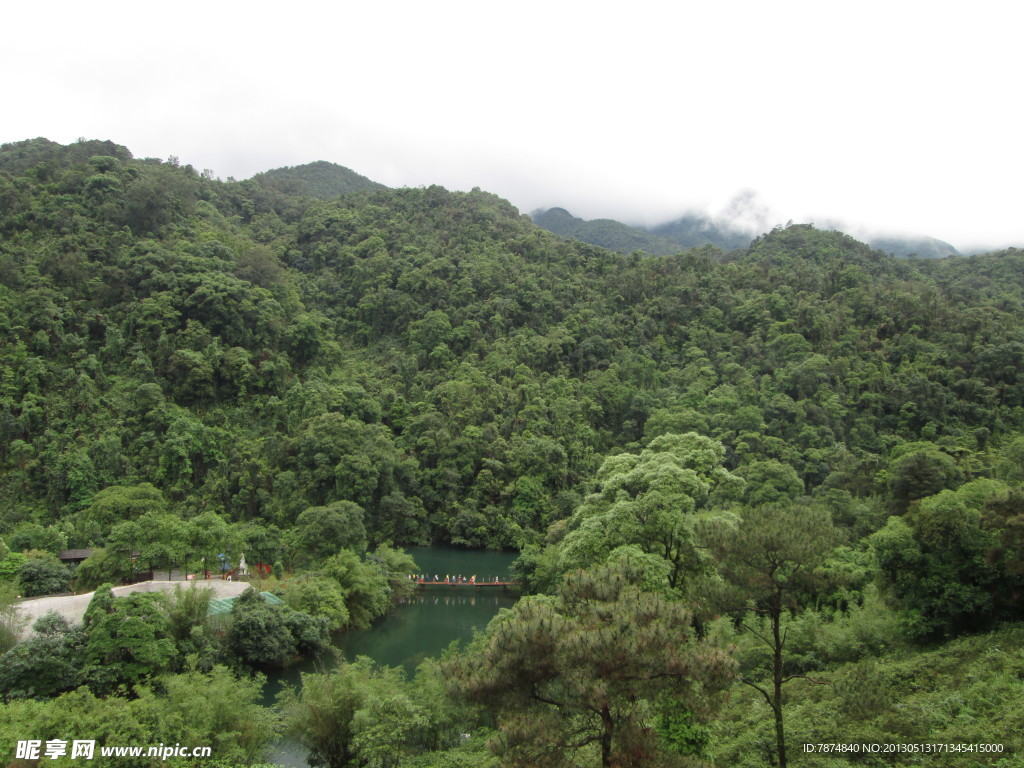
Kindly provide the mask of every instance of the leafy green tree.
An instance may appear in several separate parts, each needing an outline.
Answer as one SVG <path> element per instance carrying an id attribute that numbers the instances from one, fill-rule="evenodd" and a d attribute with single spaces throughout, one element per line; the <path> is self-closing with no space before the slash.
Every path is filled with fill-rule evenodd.
<path id="1" fill-rule="evenodd" d="M 744 505 L 757 506 L 795 500 L 804 493 L 804 484 L 793 467 L 775 460 L 756 461 L 738 468 L 735 473 L 747 482 L 742 498 Z"/>
<path id="2" fill-rule="evenodd" d="M 240 546 L 246 556 L 248 562 L 252 564 L 260 563 L 271 565 L 280 557 L 284 547 L 284 542 L 282 533 L 278 526 L 252 521 L 238 525 L 238 534 L 241 540 Z"/>
<path id="3" fill-rule="evenodd" d="M 297 645 L 284 619 L 283 611 L 277 606 L 271 605 L 257 592 L 251 590 L 244 593 L 234 601 L 231 618 L 231 625 L 227 634 L 228 647 L 246 663 L 252 665 L 281 663 L 295 656 L 297 652 Z"/>
<path id="4" fill-rule="evenodd" d="M 413 700 L 404 682 L 401 670 L 387 667 L 376 668 L 368 657 L 360 657 L 353 663 L 340 664 L 334 671 L 324 674 L 303 674 L 301 695 L 285 700 L 292 731 L 310 750 L 310 764 L 327 768 L 346 768 L 360 766 L 371 768 L 397 768 L 403 755 L 408 752 L 429 724 L 428 713 L 421 704 Z"/>
<path id="5" fill-rule="evenodd" d="M 14 586 L 0 582 L 0 654 L 4 653 L 19 642 L 22 627 L 26 621 L 16 609 L 16 591 Z"/>
<path id="6" fill-rule="evenodd" d="M 112 610 L 113 604 L 115 597 L 112 591 L 113 585 L 108 582 L 96 588 L 83 616 L 83 624 L 87 629 L 93 626 Z"/>
<path id="7" fill-rule="evenodd" d="M 67 546 L 67 537 L 63 532 L 53 526 L 44 527 L 34 523 L 26 523 L 17 527 L 10 536 L 8 542 L 10 550 L 17 552 L 25 552 L 31 550 L 42 550 L 56 556 Z"/>
<path id="8" fill-rule="evenodd" d="M 626 559 L 615 568 L 606 567 L 568 575 L 557 597 L 527 597 L 496 617 L 464 658 L 451 661 L 446 668 L 461 696 L 494 709 L 502 735 L 500 751 L 507 765 L 566 766 L 585 762 L 606 767 L 681 764 L 652 726 L 660 696 L 702 719 L 714 708 L 716 696 L 734 677 L 734 662 L 723 652 L 704 646 L 693 637 L 691 614 L 680 604 L 635 586 L 639 576 Z"/>
<path id="9" fill-rule="evenodd" d="M 236 554 L 240 548 L 239 534 L 221 515 L 208 510 L 188 521 L 186 531 L 185 560 L 199 561 L 202 570 L 216 570 L 215 564 L 219 563 L 219 555 L 226 554 L 233 562 L 237 560 Z"/>
<path id="10" fill-rule="evenodd" d="M 87 614 L 87 637 L 85 645 L 86 670 L 85 676 L 90 688 L 99 693 L 110 693 L 121 687 L 132 685 L 169 669 L 176 655 L 165 604 L 161 595 L 150 593 L 132 593 L 123 597 L 115 597 L 107 601 L 102 600 L 95 610 Z"/>
<path id="11" fill-rule="evenodd" d="M 133 486 L 116 485 L 105 488 L 94 495 L 89 505 L 78 514 L 79 526 L 89 523 L 93 523 L 102 536 L 106 536 L 118 523 L 138 520 L 144 515 L 151 512 L 165 512 L 168 506 L 161 491 L 149 483 L 143 483 Z"/>
<path id="12" fill-rule="evenodd" d="M 361 560 L 356 554 L 347 550 L 343 550 L 322 563 L 320 572 L 334 581 L 341 589 L 349 615 L 351 628 L 367 629 L 373 620 L 386 612 L 390 604 L 389 595 L 388 575 L 375 563 Z"/>
<path id="13" fill-rule="evenodd" d="M 183 169 L 178 167 L 176 163 L 167 163 L 159 165 L 144 166 L 139 174 L 125 190 L 122 222 L 139 235 L 148 234 L 157 235 L 173 222 L 185 216 L 191 211 L 197 196 L 196 181 Z"/>
<path id="14" fill-rule="evenodd" d="M 900 512 L 905 512 L 911 502 L 933 495 L 945 489 L 954 488 L 963 482 L 963 474 L 953 458 L 935 446 L 920 444 L 920 450 L 907 450 L 894 460 L 889 469 L 889 482 L 895 507 Z"/>
<path id="15" fill-rule="evenodd" d="M 248 665 L 281 664 L 300 654 L 318 653 L 328 646 L 328 620 L 322 616 L 313 616 L 303 611 L 296 611 L 284 606 L 268 603 L 262 595 L 254 590 L 247 590 L 234 601 L 227 638 L 228 647 Z"/>
<path id="16" fill-rule="evenodd" d="M 410 751 L 407 745 L 429 728 L 429 717 L 422 705 L 416 702 L 403 690 L 369 698 L 354 715 L 352 721 L 352 747 L 359 759 L 359 763 L 367 768 L 399 768 L 403 753 Z"/>
<path id="17" fill-rule="evenodd" d="M 119 557 L 108 548 L 96 548 L 91 555 L 79 564 L 75 571 L 75 588 L 79 591 L 93 590 L 104 583 L 111 582 L 118 583 L 127 579 L 131 574 L 130 568 L 124 557 Z"/>
<path id="18" fill-rule="evenodd" d="M 320 616 L 314 616 L 305 611 L 286 609 L 283 612 L 284 623 L 294 640 L 297 653 L 302 656 L 311 656 L 320 654 L 329 648 L 329 624 L 327 618 Z"/>
<path id="19" fill-rule="evenodd" d="M 0 582 L 17 583 L 18 572 L 27 559 L 25 554 L 18 552 L 8 552 L 0 562 Z"/>
<path id="20" fill-rule="evenodd" d="M 393 448 L 387 430 L 378 425 L 367 425 L 356 419 L 348 419 L 337 413 L 326 413 L 308 420 L 293 442 L 297 453 L 297 462 L 309 499 L 320 505 L 339 499 L 350 501 L 364 507 L 372 501 L 381 479 L 381 472 L 390 464 L 398 463 L 393 456 Z"/>
<path id="21" fill-rule="evenodd" d="M 5 700 L 20 698 L 49 698 L 78 687 L 83 681 L 84 646 L 85 638 L 84 630 L 80 627 L 73 628 L 59 614 L 51 613 L 39 618 L 34 625 L 35 635 L 14 646 L 0 657 L 0 696 Z"/>
<path id="22" fill-rule="evenodd" d="M 186 662 L 188 667 L 210 672 L 217 663 L 224 663 L 223 645 L 210 621 L 209 612 L 210 602 L 214 595 L 213 590 L 194 586 L 188 587 L 177 586 L 173 592 L 165 594 L 169 624 L 168 632 L 175 645 L 179 663 L 176 668 L 183 666 L 180 662 Z"/>
<path id="23" fill-rule="evenodd" d="M 33 597 L 70 591 L 70 573 L 67 568 L 54 557 L 48 553 L 38 553 L 45 556 L 34 557 L 29 556 L 18 569 L 17 579 L 23 596 L 28 597 Z"/>
<path id="24" fill-rule="evenodd" d="M 1002 574 L 1001 584 L 994 597 L 1002 614 L 1009 612 L 1012 616 L 1019 610 L 1024 596 L 1024 553 L 1024 492 L 1020 489 L 1008 490 L 994 494 L 985 500 L 982 508 L 981 525 L 992 536 L 992 543 L 986 555 L 986 562 L 996 567 Z"/>
<path id="25" fill-rule="evenodd" d="M 685 575 L 698 573 L 708 565 L 697 546 L 696 530 L 713 490 L 726 497 L 742 488 L 743 482 L 723 468 L 724 449 L 720 443 L 694 433 L 683 435 L 666 434 L 656 437 L 641 454 L 618 454 L 605 460 L 597 474 L 599 490 L 587 498 L 568 521 L 568 530 L 560 546 L 559 567 L 561 571 L 601 564 L 616 547 L 635 544 L 645 552 L 662 557 L 671 567 L 669 582 L 673 588 L 682 586 Z"/>
<path id="26" fill-rule="evenodd" d="M 419 569 L 411 555 L 386 543 L 382 543 L 371 553 L 367 554 L 366 561 L 376 565 L 387 579 L 389 598 L 393 604 L 409 598 L 416 591 L 416 586 L 408 578 L 409 574 L 418 573 Z"/>
<path id="27" fill-rule="evenodd" d="M 980 510 L 968 502 L 969 490 L 963 494 L 947 490 L 921 500 L 902 518 L 890 517 L 885 528 L 872 535 L 869 539 L 891 599 L 903 609 L 905 625 L 912 636 L 926 638 L 954 634 L 983 627 L 994 619 L 994 598 L 1001 586 L 999 569 L 988 559 L 994 544 L 994 536 L 982 526 Z"/>
<path id="28" fill-rule="evenodd" d="M 288 585 L 287 604 L 294 609 L 306 612 L 313 616 L 321 616 L 326 619 L 331 630 L 343 629 L 349 623 L 349 615 L 341 589 L 338 583 L 332 579 L 314 576 L 305 575 L 292 580 Z"/>
<path id="29" fill-rule="evenodd" d="M 801 597 L 814 587 L 815 571 L 835 545 L 838 537 L 827 510 L 802 505 L 775 505 L 744 509 L 735 527 L 721 527 L 714 541 L 720 563 L 720 571 L 733 591 L 726 597 L 725 606 L 741 611 L 749 608 L 762 620 L 757 627 L 747 626 L 747 630 L 761 641 L 770 652 L 763 669 L 744 670 L 739 679 L 761 694 L 772 712 L 775 723 L 776 762 L 782 768 L 787 765 L 783 704 L 783 685 L 796 677 L 804 677 L 788 670 L 785 652 L 787 635 L 786 622 L 787 612 L 796 610 Z"/>
<path id="30" fill-rule="evenodd" d="M 336 554 L 343 548 L 362 553 L 366 548 L 366 533 L 363 521 L 364 517 L 364 510 L 352 501 L 339 501 L 326 506 L 308 508 L 296 519 L 295 537 L 296 543 L 309 558 L 316 561 L 322 561 Z"/>
<path id="31" fill-rule="evenodd" d="M 225 666 L 216 666 L 208 671 L 190 670 L 178 675 L 164 676 L 159 682 L 141 687 L 140 699 L 162 714 L 157 731 L 158 739 L 170 744 L 171 740 L 187 743 L 209 745 L 217 758 L 240 765 L 249 765 L 259 761 L 278 732 L 279 717 L 272 708 L 261 706 L 263 680 L 261 676 L 248 677 L 235 675 Z"/>
<path id="32" fill-rule="evenodd" d="M 144 562 L 166 570 L 170 580 L 172 569 L 176 566 L 184 565 L 189 553 L 189 541 L 194 537 L 191 524 L 171 512 L 148 512 L 138 519 L 138 523 L 140 559 Z"/>
<path id="33" fill-rule="evenodd" d="M 107 539 L 105 549 L 108 557 L 114 559 L 112 570 L 122 573 L 134 574 L 137 569 L 137 559 L 143 538 L 142 528 L 138 522 L 132 521 L 126 521 L 115 525 Z"/>
<path id="34" fill-rule="evenodd" d="M 137 685 L 131 698 L 114 695 L 99 698 L 84 686 L 51 700 L 18 700 L 4 706 L 0 724 L 0 760 L 14 760 L 18 734 L 33 733 L 44 741 L 54 739 L 66 740 L 69 734 L 86 734 L 100 745 L 135 744 L 145 745 L 172 744 L 211 746 L 214 754 L 213 763 L 207 759 L 183 762 L 190 766 L 208 765 L 234 768 L 257 765 L 270 741 L 274 738 L 279 720 L 273 709 L 259 705 L 261 682 L 259 678 L 237 677 L 224 667 L 218 667 L 207 673 L 192 671 L 177 675 L 162 677 L 158 683 Z M 144 756 L 118 758 L 118 764 L 130 768 L 151 768 L 154 758 Z M 64 756 L 57 764 L 71 759 Z"/>

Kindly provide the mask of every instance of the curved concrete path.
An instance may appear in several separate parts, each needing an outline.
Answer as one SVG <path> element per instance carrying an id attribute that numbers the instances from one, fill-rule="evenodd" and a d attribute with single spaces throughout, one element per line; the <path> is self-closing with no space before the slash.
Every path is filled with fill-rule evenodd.
<path id="1" fill-rule="evenodd" d="M 15 605 L 15 612 L 26 620 L 21 632 L 21 640 L 33 634 L 31 627 L 36 620 L 51 611 L 55 611 L 66 618 L 72 624 L 81 624 L 87 608 L 95 592 L 90 592 L 86 594 L 45 597 L 25 600 Z M 230 582 L 218 579 L 204 580 L 176 581 L 147 581 L 112 588 L 112 593 L 116 596 L 122 596 L 134 592 L 173 592 L 175 588 L 205 588 L 212 589 L 216 598 L 224 598 L 235 597 L 251 587 L 245 582 Z"/>

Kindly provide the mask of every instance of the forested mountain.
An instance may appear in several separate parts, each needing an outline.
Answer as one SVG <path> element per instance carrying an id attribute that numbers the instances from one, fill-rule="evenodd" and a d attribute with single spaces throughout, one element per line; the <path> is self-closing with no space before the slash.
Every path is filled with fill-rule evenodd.
<path id="1" fill-rule="evenodd" d="M 532 222 L 542 228 L 566 238 L 572 238 L 620 253 L 631 253 L 635 251 L 642 251 L 654 255 L 670 255 L 679 251 L 682 247 L 673 240 L 661 237 L 610 219 L 585 220 L 574 216 L 563 208 L 552 208 L 531 213 Z M 698 244 L 709 244 L 706 240 Z"/>
<path id="2" fill-rule="evenodd" d="M 829 669 L 847 688 L 791 688 L 807 719 L 795 728 L 810 741 L 821 710 L 863 738 L 924 740 L 920 722 L 964 723 L 970 713 L 944 699 L 927 704 L 930 719 L 906 717 L 876 684 L 885 718 L 861 710 L 858 683 L 897 642 L 935 642 L 1023 618 L 1020 500 L 1024 494 L 1024 252 L 1012 249 L 970 258 L 898 260 L 840 233 L 798 224 L 772 230 L 737 250 L 705 246 L 654 257 L 618 253 L 546 232 L 495 194 L 429 188 L 339 190 L 320 181 L 348 176 L 314 163 L 301 172 L 222 182 L 175 161 L 140 160 L 111 142 L 83 141 L 65 146 L 37 139 L 0 146 L 0 535 L 13 552 L 107 545 L 113 527 L 159 508 L 163 517 L 197 522 L 216 512 L 257 539 L 276 525 L 286 566 L 324 557 L 351 598 L 360 559 L 319 550 L 329 518 L 352 553 L 383 543 L 441 542 L 522 550 L 518 571 L 528 589 L 548 595 L 523 601 L 445 673 L 465 701 L 489 709 L 481 727 L 502 727 L 505 765 L 530 764 L 537 737 L 549 745 L 586 732 L 578 765 L 693 765 L 699 757 L 724 765 L 766 765 L 783 754 L 781 680 Z M 656 687 L 640 690 L 627 672 L 605 685 L 594 669 L 621 669 L 615 658 L 640 659 L 658 674 Z M 704 725 L 730 682 L 752 683 L 754 701 L 735 698 L 716 736 Z M 1012 701 L 1021 683 L 1015 674 L 993 687 L 991 702 Z M 368 692 L 400 683 L 348 666 Z M 566 698 L 551 710 L 522 686 L 524 680 Z M 1009 716 L 971 738 L 1021 732 Z M 793 628 L 789 645 L 757 645 L 785 625 Z M 326 615 L 313 584 L 307 595 L 310 612 Z M 709 698 L 677 681 L 686 668 Z M 555 622 L 569 638 L 559 646 L 546 633 Z M 665 761 L 626 761 L 630 748 Z M 375 569 L 378 596 L 393 590 Z"/>
<path id="3" fill-rule="evenodd" d="M 325 161 L 318 161 L 302 165 L 279 168 L 257 174 L 252 178 L 264 186 L 275 189 L 282 193 L 298 196 L 309 196 L 327 200 L 354 192 L 387 189 L 384 185 L 373 181 L 345 167 Z"/>
<path id="4" fill-rule="evenodd" d="M 953 246 L 943 241 L 928 237 L 894 237 L 874 237 L 869 243 L 875 248 L 895 256 L 925 258 L 943 258 L 960 255 L 959 251 Z"/>
<path id="5" fill-rule="evenodd" d="M 687 215 L 651 228 L 634 227 L 611 219 L 585 220 L 574 216 L 562 207 L 531 212 L 531 218 L 534 224 L 561 236 L 575 239 L 621 253 L 640 251 L 653 255 L 670 255 L 689 248 L 710 245 L 726 250 L 746 248 L 751 240 L 751 236 L 714 223 L 706 218 L 694 215 Z"/>
<path id="6" fill-rule="evenodd" d="M 669 240 L 684 248 L 689 248 L 707 245 L 713 245 L 724 250 L 742 249 L 748 247 L 752 238 L 749 232 L 740 230 L 726 223 L 713 221 L 706 217 L 691 213 L 683 215 L 670 221 L 648 228 L 652 234 Z"/>
<path id="7" fill-rule="evenodd" d="M 646 228 L 627 225 L 611 219 L 585 220 L 574 216 L 563 208 L 533 211 L 531 218 L 536 225 L 561 236 L 575 239 L 622 253 L 642 251 L 652 255 L 670 255 L 680 250 L 709 245 L 728 251 L 748 248 L 752 238 L 750 234 L 726 223 L 718 222 L 697 214 L 687 214 L 673 220 Z M 960 255 L 952 245 L 934 238 L 890 235 L 871 238 L 868 244 L 873 248 L 898 257 L 937 258 Z"/>
<path id="8" fill-rule="evenodd" d="M 1015 375 L 1022 356 L 1019 252 L 932 263 L 894 261 L 839 233 L 797 226 L 767 234 L 730 259 L 709 248 L 654 260 L 638 260 L 549 236 L 489 193 L 450 193 L 438 187 L 357 193 L 333 202 L 286 195 L 255 180 L 223 184 L 172 163 L 130 160 L 126 149 L 88 142 L 64 147 L 38 140 L 5 146 L 0 156 L 3 210 L 3 487 L 7 527 L 31 519 L 68 526 L 69 541 L 86 547 L 91 537 L 73 530 L 75 515 L 107 484 L 153 482 L 187 514 L 206 507 L 286 524 L 308 505 L 340 497 L 364 505 L 374 537 L 410 541 L 444 538 L 476 545 L 510 545 L 571 511 L 602 455 L 641 444 L 666 431 L 696 430 L 723 441 L 733 468 L 781 462 L 802 489 L 842 488 L 856 496 L 880 491 L 887 454 L 901 443 L 923 439 L 970 451 L 1021 426 L 1024 397 Z"/>

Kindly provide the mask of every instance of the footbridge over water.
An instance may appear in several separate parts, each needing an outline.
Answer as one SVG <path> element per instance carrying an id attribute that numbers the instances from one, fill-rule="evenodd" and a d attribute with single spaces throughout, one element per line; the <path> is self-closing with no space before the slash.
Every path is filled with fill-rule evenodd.
<path id="1" fill-rule="evenodd" d="M 461 587 L 482 588 L 503 588 L 508 589 L 520 586 L 520 582 L 514 581 L 504 581 L 496 579 L 492 581 L 460 580 L 437 580 L 415 579 L 414 583 L 419 586 Z"/>

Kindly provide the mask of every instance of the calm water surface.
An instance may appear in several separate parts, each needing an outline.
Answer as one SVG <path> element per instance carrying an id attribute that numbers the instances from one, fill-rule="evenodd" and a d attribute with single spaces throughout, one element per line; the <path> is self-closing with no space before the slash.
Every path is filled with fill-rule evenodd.
<path id="1" fill-rule="evenodd" d="M 499 609 L 513 606 L 517 595 L 495 587 L 445 586 L 428 586 L 420 589 L 412 599 L 398 606 L 387 616 L 379 620 L 369 630 L 339 633 L 334 637 L 333 644 L 344 658 L 352 659 L 362 654 L 383 665 L 404 667 L 410 677 L 418 664 L 428 657 L 436 657 L 454 640 L 469 641 L 474 629 L 483 629 Z M 476 576 L 478 582 L 510 579 L 509 568 L 517 555 L 511 552 L 491 552 L 436 546 L 410 548 L 406 550 L 415 560 L 421 572 L 432 578 L 436 573 L 442 581 L 446 575 Z M 331 669 L 338 661 L 329 654 L 317 659 L 309 659 L 283 670 L 276 670 L 268 676 L 263 703 L 272 706 L 277 695 L 285 686 L 300 686 L 301 674 Z M 270 756 L 271 763 L 306 768 L 306 752 L 298 743 L 284 739 Z"/>

